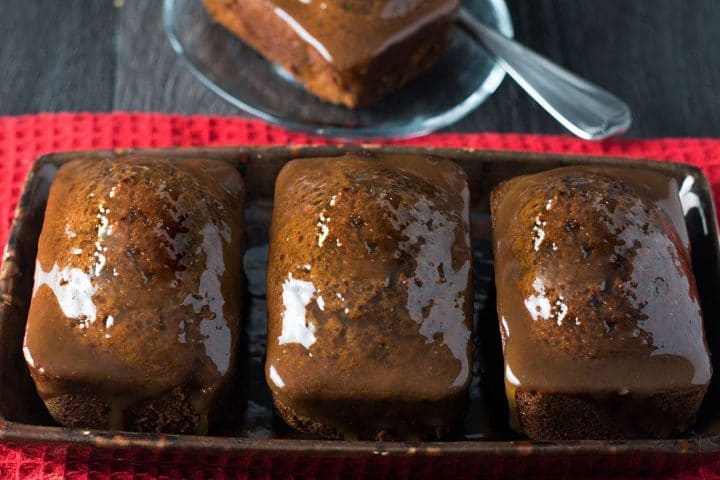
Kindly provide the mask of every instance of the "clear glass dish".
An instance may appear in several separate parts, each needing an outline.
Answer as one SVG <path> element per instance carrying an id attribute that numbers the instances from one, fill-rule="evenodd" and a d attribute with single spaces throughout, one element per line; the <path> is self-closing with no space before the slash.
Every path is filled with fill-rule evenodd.
<path id="1" fill-rule="evenodd" d="M 173 48 L 189 69 L 203 84 L 222 98 L 248 114 L 289 129 L 342 138 L 393 138 L 418 136 L 447 126 L 457 121 L 479 106 L 501 83 L 505 74 L 490 55 L 459 27 L 455 28 L 451 47 L 431 70 L 411 82 L 399 91 L 368 107 L 353 110 L 323 102 L 305 91 L 302 86 L 280 68 L 266 60 L 210 18 L 200 0 L 163 0 L 163 20 L 165 31 Z M 504 0 L 464 0 L 462 5 L 484 23 L 509 36 L 513 35 L 512 23 Z"/>

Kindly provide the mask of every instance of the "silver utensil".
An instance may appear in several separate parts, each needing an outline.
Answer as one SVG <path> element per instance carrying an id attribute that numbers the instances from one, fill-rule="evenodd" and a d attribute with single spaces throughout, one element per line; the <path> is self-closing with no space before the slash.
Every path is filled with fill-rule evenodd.
<path id="1" fill-rule="evenodd" d="M 599 140 L 622 134 L 628 130 L 632 122 L 631 110 L 626 103 L 607 91 L 583 79 L 491 28 L 486 26 L 463 7 L 458 14 L 459 25 L 489 51 L 512 78 L 537 102 L 561 124 L 576 136 L 589 140 Z"/>

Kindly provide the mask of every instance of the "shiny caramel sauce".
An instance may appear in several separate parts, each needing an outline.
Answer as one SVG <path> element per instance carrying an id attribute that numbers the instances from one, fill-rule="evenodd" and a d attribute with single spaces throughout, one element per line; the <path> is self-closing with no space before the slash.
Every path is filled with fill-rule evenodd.
<path id="1" fill-rule="evenodd" d="M 454 16 L 459 4 L 459 0 L 265 0 L 272 5 L 276 15 L 290 26 L 303 40 L 309 44 L 328 62 L 336 65 L 341 69 L 356 67 L 367 63 L 395 45 L 402 42 L 426 26 L 443 19 Z"/>
<path id="2" fill-rule="evenodd" d="M 712 371 L 703 331 L 703 320 L 690 260 L 689 241 L 676 181 L 659 173 L 639 170 L 592 167 L 568 167 L 513 179 L 497 188 L 493 197 L 494 246 L 498 313 L 504 345 L 505 379 L 512 410 L 515 389 L 548 393 L 643 395 L 692 389 L 709 383 Z"/>
<path id="3" fill-rule="evenodd" d="M 199 419 L 200 430 L 206 430 L 208 411 L 234 372 L 235 354 L 239 328 L 243 230 L 242 223 L 243 181 L 237 171 L 222 162 L 200 159 L 172 161 L 161 159 L 133 158 L 125 160 L 74 160 L 61 167 L 50 191 L 43 228 L 40 236 L 33 291 L 23 352 L 41 397 L 46 400 L 65 394 L 83 393 L 100 397 L 110 408 L 109 428 L 123 429 L 125 411 L 146 399 L 154 398 L 177 386 L 185 385 L 191 393 L 191 404 Z"/>
<path id="4" fill-rule="evenodd" d="M 274 396 L 297 413 L 334 428 L 347 438 L 364 428 L 371 431 L 408 428 L 395 434 L 402 436 L 414 429 L 445 425 L 463 413 L 456 403 L 463 401 L 471 378 L 471 323 L 472 302 L 471 269 L 472 261 L 469 228 L 469 193 L 464 173 L 454 163 L 438 158 L 407 155 L 385 155 L 378 157 L 351 155 L 341 158 L 302 159 L 289 163 L 279 174 L 276 185 L 267 281 L 268 319 L 267 379 Z M 414 427 L 399 412 L 412 412 Z"/>

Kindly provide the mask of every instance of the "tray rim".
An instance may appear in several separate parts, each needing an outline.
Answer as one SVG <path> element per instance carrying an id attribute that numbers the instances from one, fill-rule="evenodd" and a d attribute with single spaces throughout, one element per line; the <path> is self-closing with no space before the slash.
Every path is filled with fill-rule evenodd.
<path id="1" fill-rule="evenodd" d="M 236 437 L 156 434 L 77 429 L 54 426 L 25 424 L 0 418 L 0 442 L 16 444 L 69 444 L 86 447 L 154 450 L 201 451 L 208 453 L 260 454 L 284 454 L 343 457 L 402 456 L 475 456 L 479 455 L 521 457 L 532 455 L 552 456 L 642 454 L 663 454 L 690 455 L 720 453 L 720 434 L 664 440 L 634 440 L 618 441 L 594 440 L 539 442 L 530 440 L 491 440 L 428 442 L 387 442 L 308 439 L 256 439 Z M 130 155 L 194 157 L 199 156 L 234 156 L 243 164 L 242 157 L 252 156 L 262 161 L 263 156 L 277 152 L 283 152 L 293 157 L 334 156 L 365 150 L 402 153 L 431 153 L 452 158 L 463 157 L 480 161 L 518 161 L 528 162 L 552 160 L 568 164 L 603 164 L 693 175 L 712 215 L 707 225 L 713 248 L 720 253 L 720 238 L 716 207 L 709 182 L 700 167 L 679 162 L 637 158 L 465 148 L 448 148 L 351 144 L 347 145 L 291 145 L 216 147 L 185 147 L 64 151 L 42 155 L 34 161 L 24 182 L 3 255 L 3 264 L 0 275 L 0 329 L 9 313 L 9 304 L 4 297 L 12 282 L 15 273 L 7 260 L 20 227 L 22 206 L 32 193 L 33 174 L 47 164 L 59 164 L 73 158 L 84 157 L 104 158 Z"/>

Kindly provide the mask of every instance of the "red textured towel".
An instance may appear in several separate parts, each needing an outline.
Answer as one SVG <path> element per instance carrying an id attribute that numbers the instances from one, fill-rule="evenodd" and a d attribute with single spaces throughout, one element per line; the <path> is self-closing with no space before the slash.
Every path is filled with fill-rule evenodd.
<path id="1" fill-rule="evenodd" d="M 329 143 L 325 139 L 287 132 L 260 122 L 234 118 L 199 116 L 192 117 L 151 114 L 114 113 L 110 114 L 51 114 L 0 118 L 0 246 L 6 243 L 12 215 L 25 176 L 33 160 L 40 155 L 53 151 L 121 147 L 139 147 L 317 144 Z M 372 477 L 394 478 L 417 474 L 422 471 L 405 468 L 393 472 L 381 463 L 371 465 L 364 471 L 338 470 L 325 461 L 321 470 L 303 469 L 299 472 L 282 471 L 283 465 L 298 465 L 289 461 L 268 461 L 266 473 L 250 469 L 242 462 L 205 464 L 198 462 L 134 452 L 129 459 L 109 452 L 96 452 L 65 447 L 0 445 L 0 478 L 71 478 L 79 480 L 91 479 L 218 478 L 248 478 L 252 476 L 270 477 L 270 471 L 285 478 L 330 478 L 336 473 L 343 473 L 356 478 Z M 701 167 L 712 185 L 716 202 L 720 199 L 720 140 L 702 139 L 673 139 L 630 141 L 625 140 L 591 143 L 567 137 L 556 136 L 480 134 L 442 134 L 394 143 L 413 145 L 605 155 L 635 157 L 684 162 Z M 702 466 L 694 468 L 675 478 L 696 479 L 720 478 L 720 459 L 710 457 Z M 489 464 L 483 468 L 485 474 L 509 473 L 501 465 Z M 568 469 L 558 462 L 555 478 L 569 477 Z M 642 472 L 642 459 L 637 459 L 636 465 L 627 464 L 626 472 Z M 462 473 L 472 477 L 475 473 L 456 465 L 455 477 Z M 597 465 L 594 459 L 586 459 L 588 466 Z"/>

